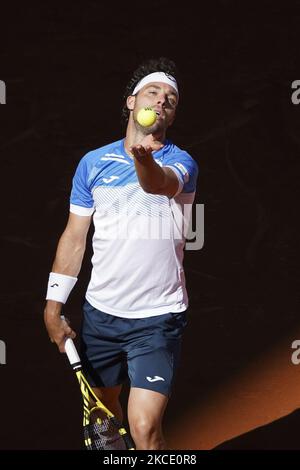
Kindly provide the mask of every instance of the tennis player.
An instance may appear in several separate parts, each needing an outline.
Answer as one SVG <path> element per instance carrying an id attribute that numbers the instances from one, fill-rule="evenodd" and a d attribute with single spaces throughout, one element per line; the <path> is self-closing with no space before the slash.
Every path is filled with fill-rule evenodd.
<path id="1" fill-rule="evenodd" d="M 123 114 L 126 124 L 125 138 L 88 152 L 79 162 L 74 176 L 70 200 L 70 212 L 67 225 L 59 241 L 55 258 L 49 278 L 44 316 L 49 336 L 63 353 L 65 337 L 75 338 L 75 333 L 69 324 L 60 317 L 62 307 L 76 283 L 84 255 L 87 235 L 92 218 L 94 223 L 92 271 L 84 302 L 81 336 L 81 354 L 85 371 L 96 393 L 118 418 L 123 419 L 119 399 L 123 382 L 129 377 L 128 419 L 131 433 L 137 449 L 166 449 L 162 429 L 162 420 L 167 405 L 179 359 L 182 334 L 185 327 L 188 302 L 183 265 L 183 254 L 188 214 L 194 200 L 198 170 L 196 163 L 188 153 L 166 138 L 167 129 L 173 124 L 180 97 L 176 66 L 169 58 L 159 58 L 143 62 L 134 72 L 125 92 Z M 144 107 L 151 107 L 158 116 L 151 127 L 142 127 L 137 120 L 137 112 Z"/>

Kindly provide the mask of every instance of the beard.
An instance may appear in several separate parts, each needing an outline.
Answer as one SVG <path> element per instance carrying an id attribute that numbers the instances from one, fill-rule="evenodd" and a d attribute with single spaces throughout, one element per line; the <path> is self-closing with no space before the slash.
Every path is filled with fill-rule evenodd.
<path id="1" fill-rule="evenodd" d="M 135 125 L 139 132 L 146 136 L 146 135 L 155 134 L 159 133 L 160 134 L 165 131 L 164 126 L 165 125 L 161 122 L 156 121 L 153 125 L 149 126 L 144 126 L 140 125 L 135 119 Z"/>

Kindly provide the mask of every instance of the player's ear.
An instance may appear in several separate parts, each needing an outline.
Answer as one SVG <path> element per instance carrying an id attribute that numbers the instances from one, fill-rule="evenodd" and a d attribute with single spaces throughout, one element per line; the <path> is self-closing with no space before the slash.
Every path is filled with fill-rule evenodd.
<path id="1" fill-rule="evenodd" d="M 134 108 L 135 102 L 136 97 L 132 95 L 128 96 L 126 101 L 127 107 L 131 112 Z"/>

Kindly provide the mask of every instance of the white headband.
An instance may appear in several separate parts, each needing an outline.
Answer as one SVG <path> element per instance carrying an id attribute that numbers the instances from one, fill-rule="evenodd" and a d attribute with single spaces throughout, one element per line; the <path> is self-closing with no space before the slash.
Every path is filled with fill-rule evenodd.
<path id="1" fill-rule="evenodd" d="M 142 88 L 146 85 L 152 82 L 159 82 L 167 84 L 174 88 L 178 96 L 179 96 L 178 88 L 177 84 L 176 79 L 172 76 L 163 72 L 155 72 L 146 76 L 140 80 L 134 89 L 132 93 L 132 95 L 134 95 Z"/>

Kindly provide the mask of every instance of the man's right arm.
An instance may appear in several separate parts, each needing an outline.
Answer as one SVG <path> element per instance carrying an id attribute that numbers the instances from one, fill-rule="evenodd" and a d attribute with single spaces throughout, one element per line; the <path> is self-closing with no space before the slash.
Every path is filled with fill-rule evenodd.
<path id="1" fill-rule="evenodd" d="M 58 243 L 55 259 L 52 268 L 52 272 L 62 274 L 68 276 L 77 277 L 80 271 L 85 250 L 87 234 L 91 223 L 91 216 L 80 216 L 70 212 L 68 223 Z M 76 335 L 67 322 L 61 319 L 61 312 L 63 303 L 52 300 L 48 300 L 45 307 L 44 314 L 44 321 L 51 341 L 56 343 L 61 353 L 64 352 L 64 343 L 66 337 L 74 338 Z"/>

